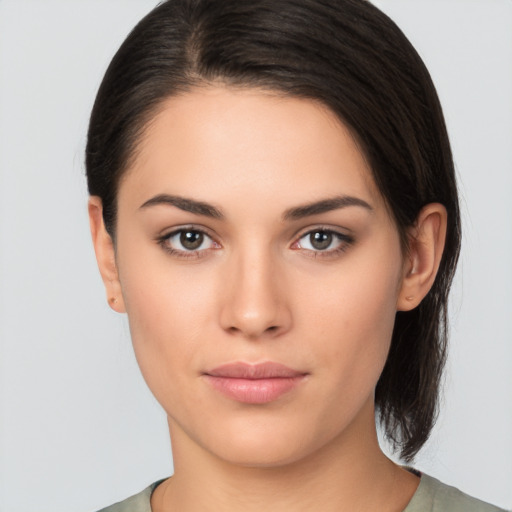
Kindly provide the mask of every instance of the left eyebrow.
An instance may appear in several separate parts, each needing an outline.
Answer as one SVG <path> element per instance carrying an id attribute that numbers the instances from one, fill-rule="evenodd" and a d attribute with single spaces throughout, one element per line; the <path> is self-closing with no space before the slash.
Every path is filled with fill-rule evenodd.
<path id="1" fill-rule="evenodd" d="M 140 206 L 140 209 L 144 209 L 156 205 L 169 205 L 191 213 L 217 219 L 223 219 L 224 215 L 219 209 L 212 205 L 204 202 L 180 196 L 164 194 L 160 194 L 148 200 Z"/>
<path id="2" fill-rule="evenodd" d="M 298 220 L 310 216 L 325 213 L 334 210 L 352 206 L 361 207 L 373 212 L 373 209 L 371 205 L 365 201 L 357 197 L 342 195 L 306 204 L 288 209 L 283 215 L 283 220 Z"/>

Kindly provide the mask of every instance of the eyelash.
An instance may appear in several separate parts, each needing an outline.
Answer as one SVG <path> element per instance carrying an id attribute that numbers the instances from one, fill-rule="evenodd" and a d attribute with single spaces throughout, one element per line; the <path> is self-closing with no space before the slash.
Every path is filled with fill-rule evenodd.
<path id="1" fill-rule="evenodd" d="M 331 228 L 323 227 L 316 227 L 300 235 L 296 242 L 292 243 L 292 249 L 297 250 L 303 249 L 310 257 L 317 258 L 334 258 L 345 252 L 355 241 L 352 236 L 339 232 Z M 323 250 L 319 249 L 307 249 L 299 245 L 300 241 L 316 233 L 320 233 L 331 236 L 340 243 L 337 248 L 331 249 L 327 249 Z"/>
<path id="2" fill-rule="evenodd" d="M 206 231 L 200 228 L 192 226 L 189 227 L 185 226 L 158 237 L 157 242 L 168 254 L 181 259 L 199 259 L 206 256 L 211 250 L 215 250 L 221 247 Z M 347 250 L 355 241 L 353 237 L 339 232 L 330 228 L 321 227 L 317 227 L 301 234 L 291 246 L 291 250 L 304 250 L 310 257 L 319 258 L 334 258 Z M 210 240 L 215 247 L 209 247 L 205 249 L 191 250 L 173 248 L 168 244 L 171 238 L 185 233 L 192 233 L 199 234 Z M 339 246 L 333 249 L 308 249 L 300 246 L 300 241 L 316 233 L 320 233 L 331 236 L 339 242 Z"/>
<path id="3" fill-rule="evenodd" d="M 157 242 L 166 252 L 175 257 L 183 259 L 199 259 L 206 256 L 210 250 L 215 250 L 221 246 L 204 230 L 200 228 L 192 226 L 185 226 L 165 234 L 157 238 Z M 205 249 L 193 250 L 179 249 L 175 249 L 170 246 L 169 242 L 173 237 L 185 233 L 194 233 L 199 234 L 210 240 L 212 244 L 216 245 L 216 247 L 212 247 Z"/>

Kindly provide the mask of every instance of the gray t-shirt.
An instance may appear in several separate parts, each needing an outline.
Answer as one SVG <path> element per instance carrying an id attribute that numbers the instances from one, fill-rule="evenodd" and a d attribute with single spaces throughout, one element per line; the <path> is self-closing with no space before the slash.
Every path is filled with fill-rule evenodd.
<path id="1" fill-rule="evenodd" d="M 403 512 L 505 512 L 504 510 L 471 497 L 455 488 L 444 484 L 436 479 L 423 473 L 419 485 L 411 500 Z M 162 480 L 151 485 L 139 493 L 123 501 L 101 510 L 98 512 L 151 512 L 150 500 L 152 492 Z"/>

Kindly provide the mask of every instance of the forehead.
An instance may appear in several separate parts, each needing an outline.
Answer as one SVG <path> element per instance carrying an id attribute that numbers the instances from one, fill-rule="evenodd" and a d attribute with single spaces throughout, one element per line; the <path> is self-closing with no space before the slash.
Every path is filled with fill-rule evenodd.
<path id="1" fill-rule="evenodd" d="M 281 95 L 257 89 L 235 89 L 223 87 L 203 87 L 167 99 L 147 125 L 138 147 L 136 156 L 120 185 L 120 197 L 128 191 L 141 199 L 152 194 L 167 193 L 190 195 L 211 201 L 213 193 L 220 202 L 234 194 L 251 194 L 267 201 L 289 198 L 291 202 L 312 200 L 338 194 L 356 195 L 368 201 L 382 202 L 364 157 L 348 128 L 328 108 L 316 101 Z"/>

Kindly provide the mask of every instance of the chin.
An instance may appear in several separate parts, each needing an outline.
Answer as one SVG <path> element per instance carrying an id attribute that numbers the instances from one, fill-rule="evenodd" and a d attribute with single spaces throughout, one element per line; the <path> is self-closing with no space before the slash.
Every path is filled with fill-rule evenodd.
<path id="1" fill-rule="evenodd" d="M 268 423 L 264 422 L 241 425 L 236 424 L 226 428 L 219 428 L 214 435 L 210 435 L 200 443 L 208 451 L 216 457 L 228 463 L 242 467 L 253 468 L 275 468 L 289 465 L 306 458 L 317 450 L 324 444 L 328 444 L 330 439 L 323 440 L 313 433 L 308 431 L 303 424 L 301 429 L 294 428 L 297 422 L 283 423 L 273 421 Z M 223 435 L 217 435 L 220 431 Z M 310 441 L 314 439 L 314 444 Z"/>
<path id="2" fill-rule="evenodd" d="M 248 468 L 259 469 L 278 468 L 292 464 L 305 458 L 308 453 L 304 453 L 304 446 L 291 446 L 289 442 L 281 442 L 277 447 L 275 442 L 261 446 L 259 443 L 242 443 L 238 446 L 232 444 L 224 450 L 218 450 L 214 455 L 232 465 Z"/>

